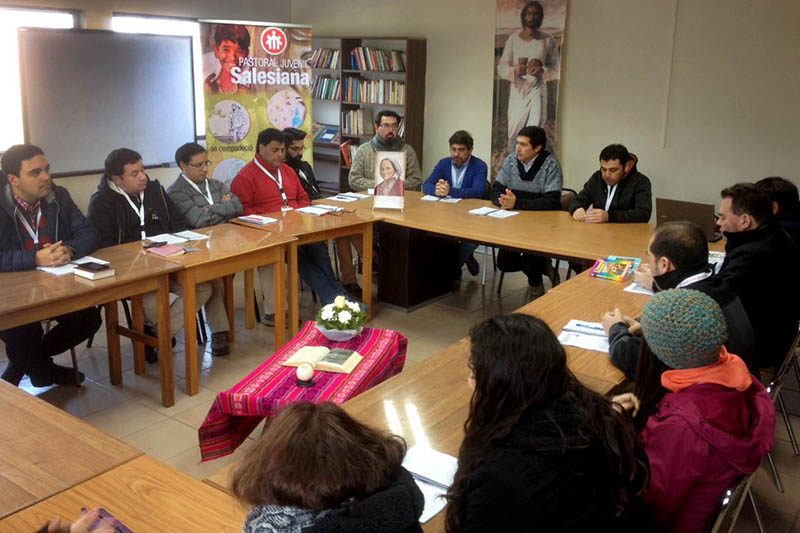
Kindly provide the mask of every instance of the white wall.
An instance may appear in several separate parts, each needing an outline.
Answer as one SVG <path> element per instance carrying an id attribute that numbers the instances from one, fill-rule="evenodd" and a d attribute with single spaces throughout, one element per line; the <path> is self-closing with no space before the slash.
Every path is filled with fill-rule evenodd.
<path id="1" fill-rule="evenodd" d="M 42 7 L 71 9 L 81 11 L 83 16 L 83 27 L 95 29 L 110 29 L 112 13 L 117 12 L 196 18 L 226 19 L 281 22 L 290 22 L 291 16 L 290 0 L 271 0 L 267 2 L 251 0 L 222 1 L 216 0 L 173 0 L 166 2 L 154 0 L 40 0 L 13 1 L 7 2 L 0 0 L 0 6 L 5 4 L 16 7 Z M 90 195 L 95 191 L 99 178 L 98 174 L 57 179 L 57 183 L 68 188 L 76 203 L 85 213 Z M 157 169 L 148 171 L 150 176 L 160 180 L 165 187 L 172 183 L 178 174 L 177 169 Z M 97 154 L 98 167 L 102 166 L 103 161 L 107 154 Z"/>
<path id="2" fill-rule="evenodd" d="M 800 75 L 796 74 L 800 51 L 800 2 L 793 0 L 748 1 L 731 0 L 569 0 L 560 101 L 560 153 L 567 187 L 579 188 L 596 168 L 600 148 L 612 142 L 623 142 L 641 158 L 639 168 L 654 181 L 654 195 L 717 203 L 719 189 L 736 181 L 752 180 L 778 174 L 798 182 L 800 159 Z M 292 22 L 312 24 L 315 36 L 399 36 L 428 38 L 424 173 L 430 171 L 437 160 L 446 155 L 448 135 L 461 127 L 474 133 L 477 155 L 488 159 L 492 97 L 495 0 L 329 0 L 323 3 L 313 0 L 292 0 Z"/>

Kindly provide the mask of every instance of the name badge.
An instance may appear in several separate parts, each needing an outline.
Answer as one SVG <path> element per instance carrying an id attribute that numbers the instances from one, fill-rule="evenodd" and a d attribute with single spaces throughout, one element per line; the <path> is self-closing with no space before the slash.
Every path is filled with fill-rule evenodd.
<path id="1" fill-rule="evenodd" d="M 289 206 L 283 206 L 281 209 L 282 212 L 285 212 L 293 210 L 293 208 Z"/>

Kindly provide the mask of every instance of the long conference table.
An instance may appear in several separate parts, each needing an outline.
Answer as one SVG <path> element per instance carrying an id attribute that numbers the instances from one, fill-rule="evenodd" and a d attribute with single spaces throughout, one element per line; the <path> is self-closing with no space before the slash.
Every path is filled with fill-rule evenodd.
<path id="1" fill-rule="evenodd" d="M 417 229 L 459 239 L 540 253 L 564 259 L 594 259 L 611 255 L 643 257 L 654 226 L 649 224 L 586 224 L 575 222 L 568 213 L 560 211 L 540 212 L 523 212 L 511 218 L 499 219 L 467 214 L 468 210 L 489 205 L 485 200 L 463 200 L 455 204 L 421 201 L 421 194 L 407 191 L 404 210 L 375 210 L 385 223 Z M 463 438 L 463 426 L 468 412 L 471 390 L 467 385 L 469 341 L 466 337 L 422 362 L 344 404 L 344 409 L 362 422 L 403 436 L 410 446 L 419 443 L 455 456 Z M 543 296 L 520 308 L 515 312 L 534 315 L 544 320 L 556 334 L 571 319 L 598 322 L 603 312 L 618 307 L 625 315 L 638 316 L 648 299 L 645 295 L 622 290 L 631 282 L 621 283 L 594 278 L 585 272 L 551 289 Z M 565 345 L 568 367 L 584 385 L 601 394 L 610 394 L 625 381 L 624 375 L 612 364 L 608 354 Z M 231 465 L 206 479 L 208 484 L 227 492 Z M 444 513 L 440 513 L 423 526 L 425 531 L 444 531 Z M 358 211 L 371 211 L 372 198 L 339 204 Z M 709 247 L 720 251 L 722 246 L 719 242 Z"/>

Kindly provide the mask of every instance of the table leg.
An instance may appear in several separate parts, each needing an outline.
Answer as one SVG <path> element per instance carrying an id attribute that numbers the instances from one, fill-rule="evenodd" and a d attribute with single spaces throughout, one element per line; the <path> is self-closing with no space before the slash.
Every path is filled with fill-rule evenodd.
<path id="1" fill-rule="evenodd" d="M 287 255 L 289 286 L 289 327 L 290 335 L 292 338 L 299 332 L 299 280 L 297 250 L 297 242 L 292 242 L 287 245 Z"/>
<path id="2" fill-rule="evenodd" d="M 170 301 L 169 279 L 168 275 L 159 277 L 157 295 L 157 321 L 159 333 L 158 340 L 160 376 L 162 399 L 162 404 L 166 407 L 173 406 L 175 402 L 174 393 L 174 382 L 172 352 L 171 346 Z"/>
<path id="3" fill-rule="evenodd" d="M 373 316 L 372 293 L 372 282 L 373 278 L 372 274 L 373 256 L 373 223 L 365 224 L 362 236 L 363 250 L 364 257 L 362 270 L 363 278 L 362 280 L 363 284 L 362 297 L 363 303 L 368 307 L 368 320 L 371 320 Z"/>
<path id="4" fill-rule="evenodd" d="M 228 342 L 235 342 L 235 316 L 233 284 L 233 275 L 223 277 L 225 296 L 225 303 L 226 311 L 229 327 L 227 337 Z"/>
<path id="5" fill-rule="evenodd" d="M 285 267 L 283 257 L 284 253 L 282 252 L 278 255 L 278 259 L 274 265 L 274 287 L 275 309 L 275 324 L 274 328 L 275 336 L 275 348 L 276 352 L 285 342 L 286 328 L 286 290 Z"/>
<path id="6" fill-rule="evenodd" d="M 144 329 L 143 299 L 142 295 L 136 295 L 131 298 L 132 310 L 132 316 L 133 328 L 135 332 L 143 333 Z M 135 374 L 140 375 L 144 375 L 146 371 L 145 358 L 145 344 L 134 340 L 134 366 Z"/>
<path id="7" fill-rule="evenodd" d="M 199 370 L 197 338 L 195 311 L 196 305 L 196 289 L 194 273 L 191 269 L 184 269 L 177 273 L 178 281 L 182 288 L 183 292 L 184 327 L 185 345 L 186 392 L 189 396 L 197 394 L 198 390 Z"/>
<path id="8" fill-rule="evenodd" d="M 254 295 L 255 291 L 254 284 L 254 269 L 249 269 L 244 272 L 244 296 L 246 316 L 246 320 L 245 324 L 247 329 L 255 329 L 256 319 L 255 315 L 256 313 Z"/>
<path id="9" fill-rule="evenodd" d="M 105 319 L 106 327 L 110 382 L 114 385 L 120 385 L 122 382 L 122 368 L 121 361 L 120 340 L 118 330 L 118 301 L 114 301 L 104 304 Z"/>

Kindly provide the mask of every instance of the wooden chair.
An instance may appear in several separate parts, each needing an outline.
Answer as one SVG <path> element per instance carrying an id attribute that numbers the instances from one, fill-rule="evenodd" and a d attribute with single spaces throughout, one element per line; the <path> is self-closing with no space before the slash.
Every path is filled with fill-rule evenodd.
<path id="1" fill-rule="evenodd" d="M 796 456 L 800 455 L 800 451 L 790 418 L 781 395 L 781 390 L 786 378 L 794 366 L 794 372 L 798 373 L 797 349 L 800 344 L 800 330 L 791 345 L 781 365 L 773 378 L 765 388 L 775 403 L 776 407 L 781 413 L 788 432 L 793 451 Z M 771 452 L 768 452 L 767 457 L 775 486 L 780 493 L 784 492 L 781 480 L 773 459 Z"/>
<path id="2" fill-rule="evenodd" d="M 750 500 L 760 533 L 764 533 L 764 529 L 755 499 L 751 490 L 751 485 L 755 472 L 754 473 L 744 476 L 735 484 L 725 492 L 720 503 L 720 508 L 709 529 L 709 533 L 714 533 L 731 532 L 735 525 L 746 497 Z"/>

